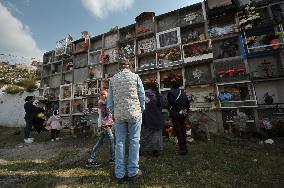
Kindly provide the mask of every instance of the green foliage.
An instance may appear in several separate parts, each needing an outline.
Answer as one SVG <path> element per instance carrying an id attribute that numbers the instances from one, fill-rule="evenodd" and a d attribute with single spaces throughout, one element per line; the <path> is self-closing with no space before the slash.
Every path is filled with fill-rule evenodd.
<path id="1" fill-rule="evenodd" d="M 26 88 L 24 89 L 28 92 L 31 92 L 35 90 L 36 88 L 37 90 L 36 81 L 34 78 L 28 78 L 26 79 L 25 79 L 21 81 L 16 85 L 18 85 L 24 88 Z"/>
<path id="2" fill-rule="evenodd" d="M 24 88 L 16 85 L 10 84 L 9 86 L 8 84 L 4 91 L 5 92 L 9 94 L 15 94 L 20 93 L 24 91 Z"/>

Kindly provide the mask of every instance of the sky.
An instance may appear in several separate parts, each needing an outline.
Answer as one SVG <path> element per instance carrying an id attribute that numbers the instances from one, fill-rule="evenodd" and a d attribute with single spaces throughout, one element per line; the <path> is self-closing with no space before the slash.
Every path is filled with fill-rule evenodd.
<path id="1" fill-rule="evenodd" d="M 70 33 L 75 40 L 81 38 L 81 31 L 87 30 L 91 37 L 104 33 L 108 31 L 115 26 L 122 27 L 135 23 L 135 19 L 141 12 L 148 11 L 154 12 L 158 15 L 200 2 L 202 0 L 0 0 L 0 59 L 7 58 L 19 59 L 25 62 L 30 62 L 31 59 L 42 61 L 42 57 L 43 53 L 54 49 L 57 41 L 63 39 Z"/>

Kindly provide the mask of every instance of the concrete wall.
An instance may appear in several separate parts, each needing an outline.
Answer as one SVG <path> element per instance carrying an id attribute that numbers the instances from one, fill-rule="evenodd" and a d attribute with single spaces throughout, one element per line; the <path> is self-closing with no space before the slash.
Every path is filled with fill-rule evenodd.
<path id="1" fill-rule="evenodd" d="M 25 116 L 24 105 L 25 101 L 24 100 L 26 96 L 31 95 L 38 96 L 38 91 L 31 93 L 25 92 L 21 94 L 10 95 L 5 93 L 3 93 L 0 89 L 0 126 L 13 127 L 24 127 L 25 125 L 24 114 Z"/>

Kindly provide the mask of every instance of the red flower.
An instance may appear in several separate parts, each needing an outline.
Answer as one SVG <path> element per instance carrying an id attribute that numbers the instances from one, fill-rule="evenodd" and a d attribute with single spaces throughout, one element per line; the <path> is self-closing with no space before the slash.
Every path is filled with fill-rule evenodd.
<path id="1" fill-rule="evenodd" d="M 242 73 L 246 72 L 246 69 L 244 68 L 239 68 L 238 70 L 237 68 L 237 73 Z"/>
<path id="2" fill-rule="evenodd" d="M 235 70 L 233 69 L 229 69 L 226 71 L 226 75 L 227 73 L 230 77 L 231 76 L 234 74 Z"/>

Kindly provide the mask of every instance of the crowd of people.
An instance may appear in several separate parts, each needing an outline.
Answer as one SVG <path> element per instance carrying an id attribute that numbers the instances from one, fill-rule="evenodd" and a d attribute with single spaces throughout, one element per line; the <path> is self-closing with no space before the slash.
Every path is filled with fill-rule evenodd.
<path id="1" fill-rule="evenodd" d="M 98 140 L 92 149 L 86 163 L 86 167 L 97 167 L 101 165 L 96 159 L 99 148 L 103 145 L 104 139 L 107 137 L 109 145 L 109 162 L 115 164 L 115 168 L 114 175 L 117 181 L 121 182 L 134 179 L 142 176 L 142 172 L 139 167 L 139 155 L 147 155 L 149 151 L 152 156 L 158 157 L 161 153 L 163 149 L 163 138 L 162 136 L 165 125 L 164 118 L 162 112 L 163 97 L 159 92 L 159 87 L 158 83 L 143 84 L 139 76 L 131 71 L 131 61 L 125 60 L 120 63 L 121 71 L 113 76 L 110 80 L 108 90 L 102 90 L 98 104 L 99 112 L 99 119 L 100 131 Z M 178 143 L 176 154 L 181 155 L 186 155 L 188 151 L 186 144 L 186 132 L 185 119 L 189 106 L 189 101 L 184 91 L 180 90 L 178 83 L 172 80 L 172 87 L 167 96 L 169 115 L 172 121 L 174 131 L 177 137 Z M 47 120 L 45 128 L 40 129 L 39 127 L 43 127 L 44 119 L 38 115 L 44 111 L 39 107 L 35 103 L 34 97 L 27 97 L 26 102 L 24 107 L 26 112 L 25 118 L 26 122 L 24 143 L 32 143 L 34 140 L 29 136 L 33 125 L 38 127 L 38 131 L 46 130 L 50 130 L 52 141 L 58 140 L 61 127 L 61 120 L 58 110 L 55 109 L 52 116 Z M 128 160 L 125 165 L 125 150 L 127 145 L 128 147 Z"/>

